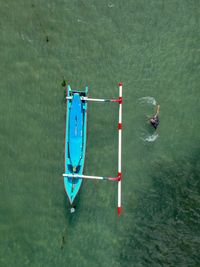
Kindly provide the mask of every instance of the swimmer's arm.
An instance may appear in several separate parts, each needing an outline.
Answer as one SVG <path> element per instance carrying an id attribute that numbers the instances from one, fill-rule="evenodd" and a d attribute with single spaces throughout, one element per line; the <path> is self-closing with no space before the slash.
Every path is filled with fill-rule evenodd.
<path id="1" fill-rule="evenodd" d="M 160 110 L 160 105 L 158 105 L 157 108 L 155 116 L 157 116 L 159 114 Z"/>
<path id="2" fill-rule="evenodd" d="M 146 115 L 146 118 L 148 121 L 155 116 L 157 116 L 159 114 L 160 110 L 160 105 L 158 105 L 157 108 L 155 115 L 153 116 Z"/>
<path id="3" fill-rule="evenodd" d="M 146 119 L 149 120 L 153 117 L 149 115 L 146 115 Z"/>

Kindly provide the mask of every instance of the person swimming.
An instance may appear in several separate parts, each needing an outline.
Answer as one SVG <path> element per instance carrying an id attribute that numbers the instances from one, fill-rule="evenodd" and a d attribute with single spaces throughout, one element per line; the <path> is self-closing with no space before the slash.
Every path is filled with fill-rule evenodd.
<path id="1" fill-rule="evenodd" d="M 159 124 L 159 119 L 158 115 L 160 111 L 160 105 L 158 105 L 157 108 L 156 112 L 153 116 L 153 118 L 152 116 L 149 120 L 152 126 L 153 126 L 156 130 Z"/>

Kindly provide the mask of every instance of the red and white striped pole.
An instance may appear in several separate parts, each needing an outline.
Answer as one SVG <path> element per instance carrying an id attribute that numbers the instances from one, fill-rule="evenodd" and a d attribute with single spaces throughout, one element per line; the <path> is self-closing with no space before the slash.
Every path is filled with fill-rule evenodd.
<path id="1" fill-rule="evenodd" d="M 121 163 L 122 145 L 122 87 L 123 85 L 121 81 L 119 84 L 119 114 L 118 131 L 118 179 L 119 177 L 118 184 L 118 208 L 117 210 L 118 212 L 119 217 L 121 213 L 121 182 L 122 174 L 121 167 Z"/>

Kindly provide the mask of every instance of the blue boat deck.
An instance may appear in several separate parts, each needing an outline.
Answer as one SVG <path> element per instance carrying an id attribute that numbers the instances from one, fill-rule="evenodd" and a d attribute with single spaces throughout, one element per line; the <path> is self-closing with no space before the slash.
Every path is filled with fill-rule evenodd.
<path id="1" fill-rule="evenodd" d="M 66 125 L 65 148 L 65 174 L 72 174 L 74 173 L 83 174 L 84 163 L 86 146 L 87 122 L 87 102 L 81 100 L 80 96 L 87 96 L 88 88 L 86 87 L 84 91 L 79 91 L 71 90 L 70 86 L 68 86 L 67 95 L 68 97 L 72 97 L 72 99 L 68 100 L 67 106 L 66 119 Z M 64 186 L 71 205 L 74 200 L 80 189 L 82 182 L 82 178 L 76 178 L 64 177 Z"/>
<path id="2" fill-rule="evenodd" d="M 80 96 L 77 92 L 73 95 L 72 104 L 70 109 L 69 122 L 69 153 L 72 167 L 75 173 L 75 171 L 79 164 L 79 162 L 82 156 L 83 140 L 83 114 L 82 105 L 81 101 Z"/>

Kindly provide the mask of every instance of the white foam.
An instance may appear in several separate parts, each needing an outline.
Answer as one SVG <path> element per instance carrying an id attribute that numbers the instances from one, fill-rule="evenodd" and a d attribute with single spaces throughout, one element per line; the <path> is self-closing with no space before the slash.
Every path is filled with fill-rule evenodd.
<path id="1" fill-rule="evenodd" d="M 144 103 L 151 104 L 155 106 L 156 106 L 157 103 L 154 97 L 148 96 L 143 97 L 139 98 L 139 100 L 141 104 Z"/>
<path id="2" fill-rule="evenodd" d="M 70 213 L 74 213 L 75 212 L 75 208 L 73 207 L 71 208 L 70 209 Z"/>
<path id="3" fill-rule="evenodd" d="M 108 5 L 109 8 L 113 8 L 114 6 L 114 4 L 110 3 Z"/>
<path id="4" fill-rule="evenodd" d="M 158 137 L 158 135 L 155 131 L 155 133 L 151 135 L 147 135 L 146 137 L 141 137 L 142 140 L 148 142 L 154 142 Z"/>
<path id="5" fill-rule="evenodd" d="M 27 42 L 31 43 L 34 41 L 32 40 L 26 35 L 22 33 L 19 35 L 21 35 L 21 39 L 24 41 L 29 41 Z"/>

